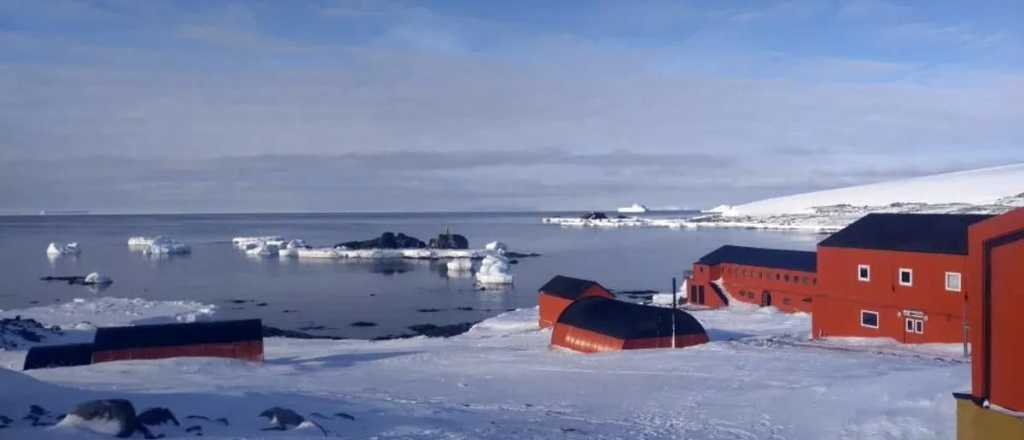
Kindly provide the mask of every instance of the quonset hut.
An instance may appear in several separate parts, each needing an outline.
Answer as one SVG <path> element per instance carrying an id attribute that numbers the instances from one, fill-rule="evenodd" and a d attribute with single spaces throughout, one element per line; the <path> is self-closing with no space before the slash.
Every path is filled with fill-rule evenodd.
<path id="1" fill-rule="evenodd" d="M 553 326 L 562 312 L 575 300 L 587 297 L 594 297 L 615 298 L 612 293 L 595 281 L 580 279 L 557 275 L 540 288 L 538 301 L 539 307 L 539 326 L 543 328 Z"/>
<path id="2" fill-rule="evenodd" d="M 41 345 L 30 348 L 26 356 L 23 367 L 24 370 L 85 365 L 92 364 L 93 344 L 89 343 L 79 343 L 77 344 L 49 345 Z"/>
<path id="3" fill-rule="evenodd" d="M 683 310 L 639 305 L 599 296 L 577 299 L 562 312 L 553 328 L 551 345 L 585 353 L 650 348 L 680 348 L 708 342 L 708 337 L 702 325 L 694 318 Z"/>
<path id="4" fill-rule="evenodd" d="M 255 361 L 263 361 L 262 325 L 259 319 L 243 320 L 130 326 L 128 327 L 105 327 L 97 329 L 93 346 L 92 363 L 137 359 L 158 359 L 183 356 L 224 357 Z"/>
<path id="5" fill-rule="evenodd" d="M 693 264 L 692 275 L 687 278 L 689 303 L 714 308 L 728 306 L 730 299 L 763 306 L 774 306 L 785 312 L 810 311 L 818 283 L 817 268 L 817 257 L 815 252 L 725 245 L 704 256 Z"/>

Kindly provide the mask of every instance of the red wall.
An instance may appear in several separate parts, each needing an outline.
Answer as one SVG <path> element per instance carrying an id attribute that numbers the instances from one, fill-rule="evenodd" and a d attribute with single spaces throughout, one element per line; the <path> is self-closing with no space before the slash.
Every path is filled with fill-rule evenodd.
<path id="1" fill-rule="evenodd" d="M 1020 349 L 1020 341 L 1024 333 L 1024 321 L 1019 314 L 1024 308 L 1024 242 L 1017 235 L 1024 232 L 1024 209 L 1018 209 L 1009 213 L 972 225 L 969 231 L 969 271 L 971 276 L 966 285 L 972 293 L 968 298 L 968 305 L 972 351 L 972 395 L 979 399 L 989 399 L 992 403 L 1014 411 L 1024 411 L 1024 383 L 1019 376 L 1024 369 L 1024 350 Z M 1014 241 L 1000 242 L 1003 237 L 1010 237 Z M 988 252 L 986 243 L 993 245 Z"/>
<path id="2" fill-rule="evenodd" d="M 553 328 L 551 340 L 551 345 L 585 353 L 589 353 L 609 351 L 617 351 L 623 349 L 624 341 L 613 337 L 568 325 L 556 323 Z"/>
<path id="3" fill-rule="evenodd" d="M 906 343 L 940 342 L 963 342 L 963 316 L 968 288 L 967 257 L 962 255 L 920 253 L 840 248 L 818 247 L 819 296 L 815 299 L 812 322 L 812 336 L 817 337 L 840 336 L 887 337 Z M 924 322 L 923 333 L 907 332 L 905 311 L 919 311 Z M 945 290 L 945 272 L 961 273 L 961 292 L 953 292 Z M 860 325 L 861 310 L 879 312 L 879 328 L 871 328 Z M 898 281 L 899 268 L 913 269 L 912 286 L 902 286 Z M 859 281 L 858 266 L 862 264 L 870 265 L 870 281 Z"/>
<path id="4" fill-rule="evenodd" d="M 544 291 L 540 291 L 538 300 L 539 312 L 539 327 L 544 328 L 552 326 L 561 314 L 573 301 L 565 298 L 548 294 Z M 614 295 L 598 285 L 593 285 L 577 298 L 596 296 L 610 298 L 614 298 Z"/>
<path id="5" fill-rule="evenodd" d="M 93 353 L 93 363 L 139 359 L 160 359 L 176 357 L 218 357 L 233 358 L 254 361 L 263 361 L 263 344 L 262 340 L 231 343 L 203 344 L 163 347 L 150 347 L 111 351 L 98 351 Z"/>
<path id="6" fill-rule="evenodd" d="M 728 305 L 720 299 L 711 286 L 712 281 L 721 278 L 726 291 L 734 300 L 763 306 L 764 291 L 770 293 L 771 305 L 785 312 L 808 312 L 812 310 L 813 297 L 817 289 L 817 277 L 816 273 L 750 266 L 727 263 L 712 266 L 696 263 L 693 267 L 693 274 L 688 280 L 688 303 L 699 304 L 694 297 L 694 287 L 703 286 L 705 291 L 705 300 L 703 305 L 714 308 Z"/>

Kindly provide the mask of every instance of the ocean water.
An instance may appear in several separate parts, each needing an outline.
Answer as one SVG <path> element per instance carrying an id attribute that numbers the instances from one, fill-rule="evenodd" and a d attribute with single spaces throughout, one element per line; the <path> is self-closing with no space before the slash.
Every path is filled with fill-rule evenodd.
<path id="1" fill-rule="evenodd" d="M 386 214 L 306 214 L 10 216 L 0 218 L 0 309 L 20 308 L 99 296 L 174 300 L 189 299 L 217 305 L 219 318 L 262 318 L 267 325 L 319 335 L 358 338 L 370 338 L 411 333 L 407 327 L 420 324 L 444 325 L 481 320 L 509 309 L 536 306 L 537 289 L 552 276 L 560 274 L 597 280 L 610 289 L 670 291 L 672 277 L 680 277 L 695 259 L 723 244 L 732 244 L 812 250 L 822 236 L 810 233 L 725 229 L 676 230 L 647 228 L 599 229 L 565 228 L 540 223 L 541 217 L 552 213 L 390 213 Z M 541 253 L 541 257 L 520 259 L 513 269 L 515 284 L 505 289 L 480 291 L 471 278 L 448 277 L 443 261 L 396 260 L 384 261 L 318 261 L 252 258 L 232 246 L 230 238 L 243 235 L 280 235 L 286 238 L 301 238 L 315 247 L 375 237 L 386 231 L 402 232 L 425 241 L 446 229 L 468 237 L 474 249 L 498 239 L 515 251 Z M 139 235 L 162 235 L 192 244 L 192 255 L 151 258 L 128 249 L 127 238 Z M 55 282 L 40 281 L 40 276 L 84 275 L 95 270 L 112 276 L 114 284 L 102 291 Z M 45 250 L 50 241 L 79 241 L 83 253 L 76 257 L 47 258 Z M 357 320 L 376 323 L 373 327 L 352 327 Z"/>

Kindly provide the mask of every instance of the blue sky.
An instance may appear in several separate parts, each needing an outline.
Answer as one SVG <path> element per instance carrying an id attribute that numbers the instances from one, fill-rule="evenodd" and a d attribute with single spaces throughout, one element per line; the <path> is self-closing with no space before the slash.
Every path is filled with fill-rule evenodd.
<path id="1" fill-rule="evenodd" d="M 1024 5 L 1020 2 L 905 2 L 864 0 L 844 2 L 490 2 L 318 1 L 312 2 L 0 1 L 0 212 L 87 208 L 113 212 L 282 211 L 608 208 L 637 201 L 656 206 L 705 207 L 781 194 L 1024 160 L 1024 103 Z"/>

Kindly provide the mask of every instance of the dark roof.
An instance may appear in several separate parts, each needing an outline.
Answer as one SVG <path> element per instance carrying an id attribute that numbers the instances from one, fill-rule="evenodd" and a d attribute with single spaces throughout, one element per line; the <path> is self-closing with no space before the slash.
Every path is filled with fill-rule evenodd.
<path id="1" fill-rule="evenodd" d="M 98 328 L 94 339 L 95 351 L 119 350 L 132 348 L 161 347 L 200 344 L 225 343 L 258 340 L 262 340 L 262 325 L 259 319 L 244 320 L 146 325 L 123 327 L 106 327 Z"/>
<path id="2" fill-rule="evenodd" d="M 540 288 L 540 292 L 563 298 L 572 300 L 576 299 L 593 286 L 597 286 L 607 291 L 605 288 L 595 281 L 573 278 L 560 275 L 557 275 Z"/>
<path id="3" fill-rule="evenodd" d="M 85 365 L 92 364 L 93 344 L 89 343 L 80 343 L 78 344 L 72 344 L 41 346 L 32 347 L 28 352 L 25 359 L 23 369 L 27 370 L 33 369 Z"/>
<path id="4" fill-rule="evenodd" d="M 697 263 L 712 265 L 727 263 L 808 272 L 816 272 L 817 262 L 816 252 L 761 248 L 727 245 L 719 248 L 701 258 Z"/>
<path id="5" fill-rule="evenodd" d="M 705 330 L 697 320 L 683 310 L 640 305 L 602 297 L 587 297 L 575 301 L 566 308 L 558 319 L 557 323 L 571 326 L 624 340 L 672 336 L 672 317 L 675 313 L 675 335 L 704 334 Z"/>
<path id="6" fill-rule="evenodd" d="M 993 217 L 989 215 L 941 214 L 869 214 L 836 233 L 819 243 L 820 246 L 831 247 L 887 250 L 913 252 L 953 254 L 967 255 L 967 232 L 970 225 Z"/>

